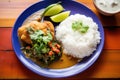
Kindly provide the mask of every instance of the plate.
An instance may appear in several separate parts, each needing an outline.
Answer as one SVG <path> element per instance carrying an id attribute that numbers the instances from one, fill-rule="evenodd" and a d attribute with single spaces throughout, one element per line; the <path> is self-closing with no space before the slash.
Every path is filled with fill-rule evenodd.
<path id="1" fill-rule="evenodd" d="M 34 4 L 29 7 L 24 11 L 21 14 L 16 21 L 13 28 L 12 33 L 12 43 L 14 51 L 18 58 L 27 68 L 36 73 L 39 75 L 46 76 L 44 77 L 58 78 L 72 76 L 76 74 L 80 73 L 87 69 L 96 61 L 100 54 L 103 48 L 104 42 L 104 34 L 103 27 L 100 22 L 97 16 L 88 8 L 84 5 L 75 1 L 69 0 L 43 0 L 45 1 L 41 1 Z M 21 45 L 19 41 L 17 32 L 18 28 L 22 25 L 26 18 L 35 12 L 44 8 L 51 4 L 56 3 L 59 1 L 63 2 L 61 3 L 62 5 L 65 9 L 66 10 L 70 10 L 72 15 L 77 13 L 85 15 L 92 18 L 94 21 L 95 22 L 98 24 L 98 28 L 100 32 L 101 39 L 100 43 L 97 47 L 96 51 L 94 51 L 94 53 L 90 56 L 86 58 L 85 58 L 79 63 L 71 67 L 62 69 L 49 69 L 43 68 L 39 66 L 33 62 L 29 59 L 25 57 L 20 48 L 21 48 Z"/>

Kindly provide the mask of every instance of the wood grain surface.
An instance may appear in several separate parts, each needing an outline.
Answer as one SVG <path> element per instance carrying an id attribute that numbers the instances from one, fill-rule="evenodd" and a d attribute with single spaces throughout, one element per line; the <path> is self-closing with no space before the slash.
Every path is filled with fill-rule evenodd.
<path id="1" fill-rule="evenodd" d="M 38 75 L 34 73 L 28 69 L 20 62 L 15 54 L 14 49 L 13 51 L 11 39 L 12 28 L 17 18 L 26 8 L 35 3 L 39 1 L 40 0 L 0 0 L 0 79 L 41 79 L 41 80 L 45 79 L 49 79 Z M 99 58 L 98 59 L 90 68 L 83 72 L 74 76 L 66 78 L 63 79 L 67 80 L 74 79 L 95 78 L 120 78 L 120 14 L 116 14 L 116 15 L 110 17 L 104 16 L 98 13 L 93 4 L 92 0 L 76 0 L 76 1 L 81 3 L 90 8 L 98 17 L 102 23 L 103 27 L 104 27 L 105 37 L 105 42 L 103 50 Z M 51 78 L 49 78 L 53 80 L 56 80 Z M 64 78 L 60 78 L 60 80 L 62 79 Z"/>

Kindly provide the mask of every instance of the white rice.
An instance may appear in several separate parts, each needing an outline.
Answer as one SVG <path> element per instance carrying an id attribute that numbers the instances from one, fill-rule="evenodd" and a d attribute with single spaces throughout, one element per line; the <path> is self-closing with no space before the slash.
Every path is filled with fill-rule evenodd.
<path id="1" fill-rule="evenodd" d="M 83 58 L 90 55 L 91 54 L 96 50 L 97 44 L 101 43 L 100 42 L 100 34 L 98 30 L 98 25 L 93 21 L 91 17 L 87 17 L 83 15 L 77 14 L 73 15 L 72 15 L 67 18 L 57 26 L 56 31 L 56 36 L 57 40 L 58 40 L 62 43 L 63 47 L 63 49 L 64 53 L 72 56 L 78 58 Z M 83 33 L 81 33 L 77 31 L 73 31 L 72 28 L 72 23 L 76 21 L 82 21 L 83 23 L 84 24 L 89 26 L 89 28 L 87 32 L 82 34 Z"/>

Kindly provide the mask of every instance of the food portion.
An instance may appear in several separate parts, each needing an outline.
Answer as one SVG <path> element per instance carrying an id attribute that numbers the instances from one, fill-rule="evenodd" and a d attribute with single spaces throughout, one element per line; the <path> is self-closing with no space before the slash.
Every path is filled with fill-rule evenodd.
<path id="1" fill-rule="evenodd" d="M 64 10 L 63 6 L 58 3 L 60 2 L 53 4 L 52 4 L 45 8 L 45 11 L 44 11 L 42 16 L 52 16 L 57 14 Z"/>
<path id="2" fill-rule="evenodd" d="M 98 26 L 92 19 L 92 18 L 84 16 L 85 15 L 76 14 L 74 15 L 72 15 L 70 16 L 58 25 L 56 29 L 56 36 L 57 40 L 61 42 L 63 46 L 63 50 L 65 54 L 70 55 L 76 58 L 83 58 L 87 56 L 90 56 L 93 52 L 94 51 L 96 50 L 97 44 L 101 43 L 100 42 L 100 34 L 98 30 Z"/>
<path id="3" fill-rule="evenodd" d="M 95 2 L 98 8 L 99 7 L 101 10 L 112 13 L 117 12 L 119 11 L 120 13 L 120 0 L 95 0 Z"/>
<path id="4" fill-rule="evenodd" d="M 60 22 L 64 20 L 70 15 L 70 11 L 67 11 L 60 13 L 56 15 L 50 17 L 50 19 L 54 22 Z"/>
<path id="5" fill-rule="evenodd" d="M 18 35 L 21 41 L 24 43 L 22 48 L 20 48 L 24 51 L 23 52 L 26 56 L 38 61 L 40 61 L 41 65 L 48 65 L 53 62 L 57 60 L 61 57 L 62 53 L 62 49 L 60 44 L 54 39 L 54 27 L 52 23 L 48 21 L 45 21 L 42 23 L 36 21 L 32 21 L 32 22 L 22 26 L 18 29 Z"/>
<path id="6" fill-rule="evenodd" d="M 84 16 L 85 15 L 77 14 L 69 16 L 70 15 L 70 11 L 63 11 L 64 8 L 58 3 L 50 5 L 44 10 L 40 11 L 34 13 L 26 19 L 21 27 L 19 27 L 18 32 L 18 36 L 22 44 L 21 50 L 22 50 L 24 55 L 42 67 L 51 68 L 55 69 L 66 68 L 74 65 L 81 61 L 83 57 L 89 56 L 96 50 L 97 46 L 100 42 L 100 34 L 98 30 L 98 26 L 92 19 L 92 18 Z M 59 22 L 59 24 L 58 26 L 54 26 L 53 23 L 57 22 Z M 46 15 L 49 19 L 47 20 L 45 20 Z M 53 13 L 51 13 L 55 10 L 59 10 Z M 42 15 L 37 15 L 40 14 Z M 51 18 L 51 22 L 50 20 Z"/>
<path id="7" fill-rule="evenodd" d="M 18 34 L 21 40 L 29 44 L 33 43 L 32 42 L 30 38 L 29 34 L 32 30 L 35 31 L 40 30 L 44 32 L 44 34 L 47 34 L 48 29 L 49 30 L 53 38 L 54 38 L 54 28 L 53 24 L 49 21 L 45 21 L 42 23 L 41 23 L 37 21 L 31 21 L 31 22 L 25 25 L 21 26 L 18 30 Z"/>

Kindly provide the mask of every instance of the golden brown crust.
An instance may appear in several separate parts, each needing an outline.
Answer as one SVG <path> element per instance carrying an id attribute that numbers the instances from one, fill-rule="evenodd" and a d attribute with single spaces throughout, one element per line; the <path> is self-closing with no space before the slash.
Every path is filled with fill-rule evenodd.
<path id="1" fill-rule="evenodd" d="M 46 34 L 48 29 L 49 29 L 54 39 L 54 28 L 53 24 L 49 21 L 45 21 L 42 23 L 43 22 L 33 21 L 29 23 L 20 27 L 18 30 L 18 35 L 22 41 L 27 42 L 25 43 L 31 44 L 32 42 L 27 31 L 27 27 L 31 27 L 35 30 L 41 30 Z"/>
<path id="2" fill-rule="evenodd" d="M 54 25 L 49 21 L 44 21 L 45 24 L 47 24 L 47 26 L 50 30 L 53 37 L 54 39 Z"/>

